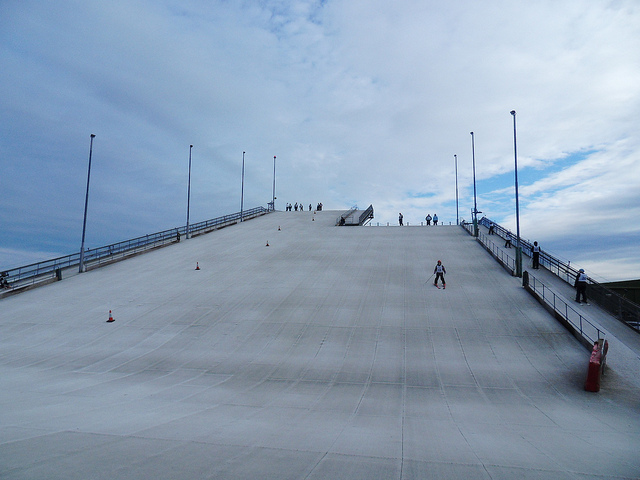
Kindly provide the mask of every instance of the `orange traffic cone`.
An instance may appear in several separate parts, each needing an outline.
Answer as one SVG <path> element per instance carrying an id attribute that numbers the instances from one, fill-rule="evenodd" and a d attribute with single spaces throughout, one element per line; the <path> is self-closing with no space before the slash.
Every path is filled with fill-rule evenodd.
<path id="1" fill-rule="evenodd" d="M 110 323 L 115 321 L 115 320 L 112 315 L 112 311 L 110 309 L 109 311 L 109 317 L 107 321 L 107 323 Z"/>
<path id="2" fill-rule="evenodd" d="M 195 270 L 200 270 L 200 268 L 198 262 L 197 262 Z"/>

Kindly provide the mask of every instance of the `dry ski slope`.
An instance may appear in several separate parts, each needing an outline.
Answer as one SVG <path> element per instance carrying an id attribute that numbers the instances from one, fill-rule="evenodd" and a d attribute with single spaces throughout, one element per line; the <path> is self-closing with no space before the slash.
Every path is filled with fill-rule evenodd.
<path id="1" fill-rule="evenodd" d="M 338 212 L 318 212 L 278 212 L 0 301 L 0 477 L 4 479 L 227 478 L 293 479 L 452 478 L 480 479 L 517 478 L 636 478 L 640 475 L 638 390 L 612 379 L 598 395 L 582 391 L 588 353 L 459 227 L 333 227 Z M 439 258 L 447 268 L 447 290 L 438 290 L 426 282 Z M 105 323 L 111 309 L 116 322 Z"/>

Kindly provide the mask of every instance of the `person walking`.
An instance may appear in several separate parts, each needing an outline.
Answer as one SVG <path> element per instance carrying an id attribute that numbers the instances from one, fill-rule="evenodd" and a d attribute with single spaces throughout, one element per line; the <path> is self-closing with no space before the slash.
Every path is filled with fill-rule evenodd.
<path id="1" fill-rule="evenodd" d="M 512 236 L 511 232 L 508 232 L 506 236 L 506 239 L 504 247 L 507 248 L 511 248 L 512 246 Z"/>
<path id="2" fill-rule="evenodd" d="M 398 222 L 399 220 L 399 226 L 403 226 L 403 214 L 401 213 L 399 213 Z"/>
<path id="3" fill-rule="evenodd" d="M 438 218 L 437 214 L 434 214 L 433 218 L 434 226 L 437 226 L 438 222 Z"/>
<path id="4" fill-rule="evenodd" d="M 445 284 L 444 274 L 446 274 L 446 270 L 444 266 L 441 261 L 442 260 L 438 260 L 436 265 L 434 269 L 434 274 L 436 275 L 434 283 L 434 286 L 438 287 L 438 279 L 441 279 L 443 286 L 443 288 L 446 288 L 446 282 Z"/>
<path id="5" fill-rule="evenodd" d="M 581 303 L 580 299 L 581 297 L 585 304 L 589 305 L 586 294 L 587 282 L 588 278 L 584 270 L 585 269 L 580 268 L 577 274 L 574 285 L 576 289 L 576 295 L 575 302 Z"/>
<path id="6" fill-rule="evenodd" d="M 431 214 L 427 214 L 427 216 L 425 218 L 427 226 L 430 226 L 431 224 L 432 217 L 429 215 Z"/>
<path id="7" fill-rule="evenodd" d="M 534 243 L 531 249 L 532 253 L 533 264 L 532 267 L 534 269 L 539 269 L 539 264 L 540 248 L 537 241 L 534 241 Z"/>

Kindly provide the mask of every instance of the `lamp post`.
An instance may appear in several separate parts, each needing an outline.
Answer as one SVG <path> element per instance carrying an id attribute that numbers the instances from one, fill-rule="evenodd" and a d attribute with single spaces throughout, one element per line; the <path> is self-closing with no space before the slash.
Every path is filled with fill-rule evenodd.
<path id="1" fill-rule="evenodd" d="M 458 193 L 458 168 L 457 155 L 454 155 L 455 165 L 455 175 L 456 195 L 456 225 L 459 225 L 459 214 Z"/>
<path id="2" fill-rule="evenodd" d="M 272 204 L 272 208 L 275 212 L 275 205 L 276 193 L 275 195 L 276 189 L 276 157 L 274 154 L 273 161 L 274 159 L 273 168 L 273 187 Z"/>
<path id="3" fill-rule="evenodd" d="M 522 277 L 522 254 L 520 234 L 519 209 L 518 179 L 517 151 L 516 128 L 516 111 L 512 110 L 510 113 L 513 118 L 514 149 L 515 169 L 515 192 L 516 214 L 516 233 L 517 237 L 516 252 L 516 274 L 518 277 Z"/>
<path id="4" fill-rule="evenodd" d="M 79 262 L 79 273 L 82 273 L 84 269 L 84 249 L 85 239 L 86 225 L 88 204 L 88 200 L 90 179 L 91 164 L 92 156 L 92 149 L 93 139 L 95 138 L 95 134 L 90 134 L 90 147 L 88 168 L 87 183 L 84 212 L 81 246 Z"/>
<path id="5" fill-rule="evenodd" d="M 474 199 L 474 203 L 473 216 L 472 216 L 474 232 L 474 237 L 478 237 L 478 229 L 477 214 L 478 212 L 477 207 L 476 184 L 476 179 L 475 156 L 474 132 L 470 132 L 472 140 L 472 153 L 473 175 Z"/>
<path id="6" fill-rule="evenodd" d="M 245 153 L 243 150 L 242 169 L 242 174 L 241 199 L 241 203 L 240 220 L 242 223 L 243 219 L 243 200 L 244 184 L 244 180 L 245 160 Z"/>
<path id="7" fill-rule="evenodd" d="M 190 205 L 190 191 L 191 171 L 191 167 L 192 151 L 193 145 L 190 145 L 189 155 L 188 174 L 188 192 L 187 207 L 186 230 L 186 239 L 189 239 L 189 227 Z"/>

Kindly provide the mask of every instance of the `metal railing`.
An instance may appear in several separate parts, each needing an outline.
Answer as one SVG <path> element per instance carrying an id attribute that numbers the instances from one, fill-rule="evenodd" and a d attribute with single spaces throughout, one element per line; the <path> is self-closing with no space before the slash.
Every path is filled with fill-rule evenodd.
<path id="1" fill-rule="evenodd" d="M 634 330 L 640 333 L 640 306 L 620 295 L 589 277 L 587 294 L 589 299 Z M 565 262 L 541 249 L 539 259 L 540 266 L 542 266 L 570 285 L 574 285 L 578 270 L 570 265 L 570 262 Z M 490 224 L 494 226 L 494 232 L 501 237 L 506 237 L 510 232 L 484 216 L 479 223 L 489 228 Z M 521 238 L 520 241 L 523 254 L 530 257 L 532 245 L 529 241 Z"/>
<path id="2" fill-rule="evenodd" d="M 367 222 L 374 218 L 374 212 L 372 204 L 370 204 L 368 208 L 360 215 L 359 220 L 359 224 L 362 225 L 366 225 Z"/>
<path id="3" fill-rule="evenodd" d="M 356 211 L 358 210 L 358 209 L 357 205 L 354 205 L 351 209 L 344 213 L 339 216 L 336 220 L 335 226 L 342 226 L 346 224 L 346 219 Z"/>
<path id="4" fill-rule="evenodd" d="M 583 316 L 565 301 L 561 296 L 557 294 L 549 287 L 528 272 L 525 272 L 523 276 L 523 286 L 531 293 L 535 296 L 553 312 L 557 318 L 561 319 L 577 335 L 579 335 L 582 342 L 587 348 L 591 348 L 597 340 L 604 338 L 605 333 Z"/>
<path id="5" fill-rule="evenodd" d="M 515 247 L 517 237 L 514 233 L 489 219 L 487 217 L 483 217 L 478 221 L 478 225 L 482 225 L 488 228 L 493 225 L 493 233 L 506 241 L 507 237 L 511 236 L 513 246 Z M 556 261 L 559 261 L 551 256 L 540 250 L 539 260 L 539 264 L 548 268 Z M 532 250 L 533 244 L 527 240 L 520 237 L 520 245 L 522 250 L 522 254 L 529 257 L 532 257 Z"/>
<path id="6" fill-rule="evenodd" d="M 479 231 L 477 239 L 494 258 L 508 271 L 513 275 L 515 275 L 516 269 L 516 261 L 514 257 L 512 257 L 506 253 L 492 241 L 490 239 L 491 236 Z M 469 223 L 462 223 L 461 225 L 469 234 L 473 236 L 473 224 Z"/>
<path id="7" fill-rule="evenodd" d="M 357 217 L 357 224 L 353 215 L 357 214 L 358 210 L 357 204 L 348 211 L 339 216 L 336 221 L 336 226 L 351 225 L 365 226 L 373 217 L 373 206 L 371 205 L 365 210 Z M 349 217 L 353 217 L 350 220 Z"/>
<path id="8" fill-rule="evenodd" d="M 55 278 L 61 270 L 74 266 L 77 268 L 79 264 L 79 252 L 77 253 L 40 262 L 3 271 L 2 273 L 9 284 L 13 289 L 41 281 Z"/>
<path id="9" fill-rule="evenodd" d="M 181 237 L 186 235 L 186 225 L 92 249 L 85 250 L 84 259 L 85 268 L 91 268 L 152 249 L 180 241 Z M 63 270 L 73 267 L 79 268 L 79 252 L 73 254 L 2 271 L 6 280 L 12 288 L 16 289 L 56 278 L 61 279 Z M 241 217 L 241 213 L 237 212 L 194 224 L 189 226 L 189 233 L 191 237 L 206 233 L 238 222 Z M 269 212 L 265 207 L 257 207 L 241 212 L 243 220 L 251 219 Z"/>
<path id="10" fill-rule="evenodd" d="M 604 338 L 604 332 L 582 315 L 565 301 L 563 297 L 556 294 L 553 290 L 527 271 L 523 275 L 523 286 L 531 293 L 580 339 L 584 346 L 590 349 L 598 339 Z M 479 231 L 478 241 L 513 275 L 515 274 L 515 259 L 505 253 L 490 240 L 491 236 Z M 494 232 L 501 237 L 506 236 L 507 231 L 493 222 L 494 226 Z M 473 224 L 461 224 L 470 235 L 473 235 Z M 479 223 L 483 224 L 484 217 Z"/>

